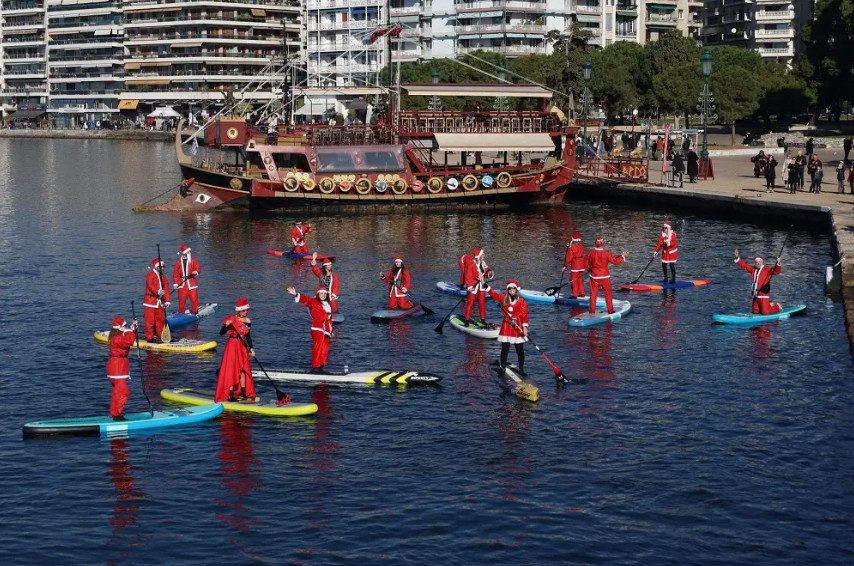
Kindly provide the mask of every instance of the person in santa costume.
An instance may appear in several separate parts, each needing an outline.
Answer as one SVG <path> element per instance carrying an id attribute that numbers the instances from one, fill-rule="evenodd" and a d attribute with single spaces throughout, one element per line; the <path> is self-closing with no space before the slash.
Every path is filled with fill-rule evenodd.
<path id="1" fill-rule="evenodd" d="M 333 261 L 329 258 L 325 259 L 322 264 L 322 268 L 317 266 L 317 253 L 315 252 L 312 257 L 311 266 L 312 271 L 319 280 L 319 286 L 326 287 L 329 301 L 333 313 L 339 312 L 339 300 L 340 282 L 338 274 L 333 271 Z"/>
<path id="2" fill-rule="evenodd" d="M 487 281 L 495 275 L 485 261 L 484 250 L 480 248 L 474 248 L 471 253 L 463 256 L 460 260 L 462 271 L 462 284 L 467 290 L 464 313 L 465 326 L 469 325 L 474 304 L 477 299 L 481 323 L 486 325 L 486 308 L 485 304 L 486 294 L 485 290 Z"/>
<path id="3" fill-rule="evenodd" d="M 670 221 L 665 219 L 662 226 L 662 230 L 660 234 L 655 248 L 653 252 L 653 257 L 657 256 L 660 251 L 662 255 L 661 262 L 663 272 L 664 282 L 668 282 L 668 268 L 670 272 L 670 277 L 669 282 L 676 283 L 676 265 L 678 258 L 677 235 L 673 230 Z"/>
<path id="4" fill-rule="evenodd" d="M 388 309 L 395 309 L 406 310 L 413 307 L 413 303 L 408 299 L 407 295 L 411 287 L 411 276 L 408 268 L 404 265 L 402 256 L 397 255 L 394 259 L 392 268 L 387 272 L 381 275 L 381 279 L 388 285 L 389 289 L 387 304 Z"/>
<path id="5" fill-rule="evenodd" d="M 325 373 L 324 367 L 327 362 L 333 330 L 331 316 L 332 311 L 328 298 L 328 290 L 324 287 L 317 287 L 315 299 L 298 293 L 294 287 L 288 287 L 286 292 L 295 297 L 295 302 L 301 303 L 308 309 L 311 319 L 311 325 L 310 329 L 312 340 L 311 373 Z"/>
<path id="6" fill-rule="evenodd" d="M 179 312 L 191 313 L 197 315 L 199 310 L 198 287 L 198 277 L 201 271 L 201 267 L 197 261 L 191 256 L 191 248 L 186 245 L 181 245 L 178 252 L 178 257 L 173 268 L 173 289 L 176 289 L 178 294 L 177 304 Z M 188 299 L 190 303 L 190 310 L 184 310 Z"/>
<path id="7" fill-rule="evenodd" d="M 307 223 L 301 222 L 297 222 L 291 230 L 292 248 L 292 253 L 308 253 L 308 247 L 306 241 L 306 237 L 311 231 L 311 226 Z"/>
<path id="8" fill-rule="evenodd" d="M 217 375 L 217 383 L 214 402 L 232 401 L 254 401 L 256 395 L 251 366 L 251 357 L 255 356 L 251 333 L 251 320 L 249 316 L 250 305 L 247 298 L 238 298 L 235 307 L 235 313 L 223 319 L 219 334 L 228 336 L 226 342 Z"/>
<path id="9" fill-rule="evenodd" d="M 109 335 L 109 355 L 106 367 L 106 374 L 112 386 L 112 390 L 109 415 L 114 420 L 125 420 L 123 415 L 125 406 L 130 394 L 128 383 L 130 378 L 129 369 L 129 352 L 135 341 L 136 337 L 137 321 L 133 320 L 130 327 L 125 326 L 126 321 L 122 316 L 115 316 L 112 321 L 112 325 Z"/>
<path id="10" fill-rule="evenodd" d="M 740 258 L 738 249 L 734 249 L 735 263 L 752 277 L 752 290 L 753 296 L 752 313 L 765 315 L 779 313 L 782 309 L 781 305 L 770 301 L 771 278 L 775 275 L 781 273 L 780 256 L 773 268 L 765 265 L 763 257 L 756 257 L 753 265 L 748 264 L 744 259 Z"/>
<path id="11" fill-rule="evenodd" d="M 589 313 L 595 313 L 598 293 L 600 288 L 604 291 L 607 311 L 610 315 L 614 312 L 610 270 L 608 265 L 621 265 L 627 257 L 627 252 L 623 252 L 616 257 L 609 251 L 604 248 L 606 242 L 602 236 L 598 236 L 595 241 L 595 247 L 587 254 L 587 267 L 590 279 L 590 294 Z"/>
<path id="12" fill-rule="evenodd" d="M 506 369 L 509 350 L 511 343 L 515 346 L 518 368 L 521 374 L 524 375 L 524 363 L 525 359 L 524 344 L 527 340 L 528 332 L 528 309 L 526 301 L 518 293 L 520 285 L 516 279 L 507 280 L 505 295 L 493 289 L 486 287 L 489 294 L 501 307 L 503 314 L 503 318 L 497 341 L 501 343 L 500 366 Z"/>
<path id="13" fill-rule="evenodd" d="M 145 290 L 143 302 L 145 339 L 150 342 L 159 343 L 165 320 L 164 309 L 169 307 L 171 298 L 169 284 L 164 272 L 164 264 L 159 258 L 155 258 L 149 264 L 145 282 Z"/>
<path id="14" fill-rule="evenodd" d="M 571 237 L 562 271 L 570 269 L 571 297 L 576 298 L 586 295 L 583 276 L 587 269 L 587 262 L 585 254 L 585 248 L 581 240 L 581 234 L 578 232 L 574 232 Z"/>

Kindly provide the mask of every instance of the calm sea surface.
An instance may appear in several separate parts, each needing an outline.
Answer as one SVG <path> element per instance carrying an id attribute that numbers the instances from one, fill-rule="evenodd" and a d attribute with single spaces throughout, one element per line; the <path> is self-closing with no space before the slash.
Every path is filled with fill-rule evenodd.
<path id="1" fill-rule="evenodd" d="M 178 244 L 188 243 L 203 266 L 202 300 L 221 303 L 218 313 L 183 335 L 213 338 L 237 296 L 250 297 L 257 355 L 267 368 L 308 366 L 308 313 L 284 294 L 287 283 L 309 291 L 316 282 L 308 270 L 263 253 L 285 245 L 294 216 L 134 214 L 131 207 L 179 181 L 170 144 L 94 141 L 0 140 L 0 294 L 3 312 L 0 437 L 0 564 L 240 564 L 255 563 L 454 564 L 643 563 L 648 564 L 851 563 L 854 455 L 850 353 L 840 304 L 825 300 L 823 270 L 831 260 L 829 238 L 822 232 L 796 227 L 785 254 L 783 274 L 774 280 L 774 296 L 783 303 L 807 303 L 809 315 L 753 329 L 712 327 L 710 313 L 749 308 L 749 279 L 732 264 L 731 247 L 737 243 L 746 256 L 778 253 L 786 230 L 667 210 L 634 210 L 587 203 L 520 213 L 411 213 L 312 216 L 312 247 L 338 255 L 345 323 L 339 327 L 329 364 L 357 369 L 417 369 L 445 376 L 439 388 L 288 386 L 295 400 L 319 403 L 318 417 L 295 420 L 230 416 L 184 430 L 119 439 L 21 440 L 21 424 L 36 419 L 105 413 L 110 389 L 104 374 L 106 349 L 92 341 L 92 331 L 107 328 L 114 314 L 130 315 L 130 301 L 141 302 L 145 269 L 159 242 L 170 267 Z M 442 337 L 432 331 L 438 317 L 389 326 L 370 325 L 368 318 L 385 301 L 378 275 L 402 252 L 413 272 L 417 297 L 442 315 L 457 300 L 434 289 L 437 280 L 457 278 L 456 255 L 482 243 L 499 278 L 518 277 L 525 287 L 541 289 L 556 284 L 567 234 L 579 228 L 587 240 L 603 232 L 613 250 L 633 253 L 625 266 L 613 270 L 617 282 L 631 280 L 641 272 L 665 214 L 675 221 L 680 237 L 680 275 L 713 278 L 713 286 L 670 294 L 632 294 L 633 313 L 617 324 L 584 330 L 567 327 L 568 308 L 530 304 L 532 335 L 566 373 L 588 379 L 586 384 L 558 387 L 533 348 L 528 347 L 528 371 L 541 387 L 541 401 L 535 406 L 502 393 L 488 371 L 499 347 L 447 329 Z M 142 354 L 142 375 L 155 405 L 163 387 L 213 387 L 220 352 L 210 356 Z M 145 410 L 139 368 L 134 360 L 130 410 Z"/>

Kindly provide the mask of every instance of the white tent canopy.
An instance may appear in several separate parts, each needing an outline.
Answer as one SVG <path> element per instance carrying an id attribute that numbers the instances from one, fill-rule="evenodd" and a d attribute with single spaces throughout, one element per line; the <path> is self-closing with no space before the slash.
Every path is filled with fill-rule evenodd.
<path id="1" fill-rule="evenodd" d="M 159 107 L 149 114 L 148 113 L 148 117 L 155 118 L 181 118 L 181 115 L 171 107 Z"/>

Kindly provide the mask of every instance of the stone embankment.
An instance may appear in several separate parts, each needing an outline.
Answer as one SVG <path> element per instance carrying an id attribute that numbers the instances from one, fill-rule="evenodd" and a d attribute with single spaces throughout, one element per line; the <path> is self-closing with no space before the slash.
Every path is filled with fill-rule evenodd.
<path id="1" fill-rule="evenodd" d="M 157 141 L 164 141 L 168 142 L 174 140 L 174 133 L 161 131 L 137 130 L 61 130 L 39 129 L 0 129 L 0 138 L 38 138 L 61 139 L 87 139 L 110 140 Z"/>

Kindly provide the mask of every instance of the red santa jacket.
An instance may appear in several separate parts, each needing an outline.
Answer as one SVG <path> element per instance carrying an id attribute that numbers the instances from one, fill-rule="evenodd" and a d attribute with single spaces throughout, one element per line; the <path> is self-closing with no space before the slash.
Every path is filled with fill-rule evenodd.
<path id="1" fill-rule="evenodd" d="M 599 280 L 606 279 L 610 279 L 609 264 L 618 265 L 622 264 L 625 258 L 621 255 L 614 257 L 611 252 L 603 248 L 595 247 L 587 254 L 587 264 L 590 278 Z"/>
<path id="2" fill-rule="evenodd" d="M 308 308 L 311 319 L 311 332 L 321 332 L 327 336 L 332 336 L 331 307 L 328 302 L 321 301 L 316 298 L 312 298 L 298 293 L 295 298 L 295 302 L 299 302 Z"/>
<path id="3" fill-rule="evenodd" d="M 164 302 L 170 302 L 170 293 L 168 281 L 164 275 L 158 273 L 154 270 L 150 270 L 146 276 L 146 282 L 143 306 L 150 308 L 158 308 L 162 307 Z M 161 291 L 163 295 L 159 298 Z"/>
<path id="4" fill-rule="evenodd" d="M 305 245 L 305 235 L 311 232 L 311 228 L 304 224 L 299 224 L 301 225 L 296 225 L 292 228 L 291 233 L 292 242 L 294 246 L 301 246 Z"/>
<path id="5" fill-rule="evenodd" d="M 493 272 L 485 262 L 476 260 L 475 258 L 467 254 L 461 258 L 462 267 L 463 271 L 462 276 L 462 285 L 468 288 L 475 288 L 475 292 L 483 290 L 483 286 L 481 283 L 481 279 L 485 280 L 491 278 Z"/>
<path id="6" fill-rule="evenodd" d="M 337 273 L 333 271 L 330 275 L 325 275 L 320 267 L 315 264 L 311 266 L 314 274 L 320 281 L 320 285 L 324 286 L 327 290 L 331 299 L 336 301 L 339 297 L 340 285 L 339 277 Z"/>
<path id="7" fill-rule="evenodd" d="M 502 306 L 503 318 L 499 334 L 500 337 L 519 339 L 513 341 L 518 342 L 523 342 L 524 335 L 521 329 L 528 326 L 528 309 L 526 300 L 517 295 L 516 301 L 511 301 L 507 294 L 501 293 L 491 288 L 488 295 Z M 515 322 L 516 326 L 512 323 Z"/>
<path id="8" fill-rule="evenodd" d="M 117 330 L 115 329 L 111 331 L 109 339 L 109 357 L 106 366 L 106 376 L 113 379 L 129 379 L 129 362 L 128 357 L 130 348 L 133 346 L 136 338 L 135 332 L 129 329 Z"/>
<path id="9" fill-rule="evenodd" d="M 249 344 L 247 336 L 251 330 L 250 325 L 244 323 L 235 313 L 224 318 L 222 322 L 222 327 L 225 331 L 220 334 L 224 334 L 231 338 L 236 338 L 243 337 Z M 230 321 L 231 325 L 227 325 Z"/>
<path id="10" fill-rule="evenodd" d="M 391 269 L 380 278 L 389 286 L 389 297 L 405 297 L 408 291 L 411 290 L 411 276 L 407 267 L 403 266 L 399 269 L 395 267 Z"/>
<path id="11" fill-rule="evenodd" d="M 580 242 L 573 242 L 569 247 L 566 257 L 564 266 L 572 272 L 584 272 L 587 268 L 587 260 L 585 256 L 585 246 Z"/>
<path id="12" fill-rule="evenodd" d="M 178 288 L 194 289 L 198 288 L 198 280 L 196 276 L 192 275 L 194 272 L 201 273 L 201 267 L 197 261 L 190 255 L 180 257 L 177 259 L 173 268 L 173 283 L 179 286 Z"/>
<path id="13" fill-rule="evenodd" d="M 752 276 L 753 283 L 752 288 L 754 298 L 761 299 L 766 299 L 770 298 L 770 284 L 772 276 L 781 273 L 781 266 L 778 264 L 772 268 L 764 264 L 759 270 L 753 265 L 748 264 L 745 260 L 740 258 L 735 261 L 740 268 Z"/>
<path id="14" fill-rule="evenodd" d="M 678 259 L 677 234 L 672 230 L 668 232 L 662 231 L 659 237 L 654 251 L 656 252 L 662 251 L 662 256 L 661 261 L 664 263 L 675 263 Z"/>

